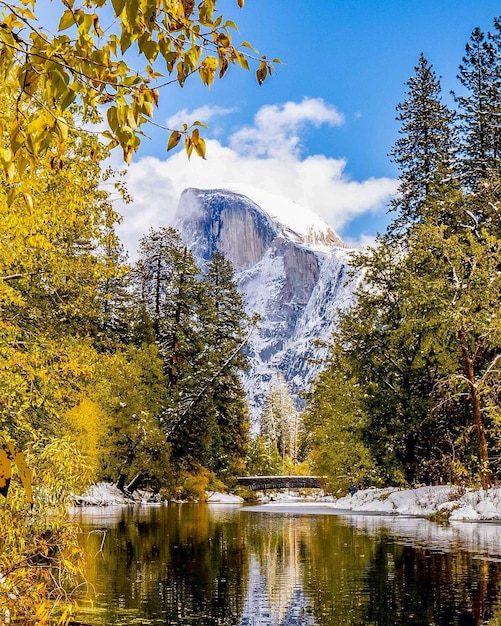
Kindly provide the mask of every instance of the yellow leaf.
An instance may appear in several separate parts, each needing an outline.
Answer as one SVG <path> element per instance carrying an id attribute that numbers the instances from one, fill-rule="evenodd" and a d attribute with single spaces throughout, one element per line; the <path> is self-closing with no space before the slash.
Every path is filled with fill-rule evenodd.
<path id="1" fill-rule="evenodd" d="M 114 10 L 117 17 L 121 14 L 125 6 L 126 2 L 126 0 L 112 0 L 112 5 Z"/>
<path id="2" fill-rule="evenodd" d="M 26 493 L 27 499 L 30 504 L 33 504 L 32 493 L 32 473 L 27 465 L 23 454 L 16 446 L 9 442 L 0 434 L 0 494 L 6 497 L 7 495 L 12 474 L 12 464 L 15 463 L 17 467 L 18 473 Z"/>
<path id="3" fill-rule="evenodd" d="M 178 144 L 180 140 L 182 135 L 179 131 L 173 131 L 170 136 L 168 142 L 167 149 L 168 151 L 176 147 Z"/>
<path id="4" fill-rule="evenodd" d="M 62 119 L 58 118 L 56 122 L 56 127 L 59 135 L 62 141 L 66 141 L 68 137 L 68 126 L 66 122 Z"/>
<path id="5" fill-rule="evenodd" d="M 17 172 L 16 166 L 14 162 L 10 161 L 5 167 L 5 174 L 8 182 L 11 183 L 15 180 Z"/>
<path id="6" fill-rule="evenodd" d="M 7 498 L 11 477 L 11 460 L 7 452 L 4 448 L 0 448 L 0 494 Z"/>
<path id="7" fill-rule="evenodd" d="M 199 156 L 205 160 L 206 149 L 206 145 L 204 139 L 199 137 L 196 143 L 194 141 L 193 143 L 195 151 Z"/>
<path id="8" fill-rule="evenodd" d="M 195 2 L 193 1 L 195 0 L 182 0 L 182 2 L 185 18 L 189 18 L 193 12 Z"/>
<path id="9" fill-rule="evenodd" d="M 266 61 L 261 61 L 260 65 L 256 72 L 256 77 L 259 84 L 260 85 L 263 83 L 267 76 L 268 71 L 268 67 Z"/>
<path id="10" fill-rule="evenodd" d="M 69 28 L 75 24 L 75 20 L 73 12 L 70 10 L 65 10 L 62 16 L 61 17 L 58 28 L 58 31 L 62 31 L 67 29 L 68 28 Z"/>
<path id="11" fill-rule="evenodd" d="M 206 86 L 210 86 L 214 79 L 217 66 L 217 59 L 214 57 L 206 57 L 203 61 L 200 66 L 199 71 L 202 81 Z"/>
<path id="12" fill-rule="evenodd" d="M 22 195 L 26 205 L 29 211 L 32 211 L 33 209 L 33 199 L 31 194 L 27 192 L 23 192 Z"/>
<path id="13" fill-rule="evenodd" d="M 33 503 L 32 492 L 32 479 L 33 477 L 31 469 L 28 466 L 26 462 L 23 454 L 16 448 L 14 448 L 14 461 L 17 467 L 18 473 L 21 481 L 26 493 L 27 501 L 31 504 Z"/>

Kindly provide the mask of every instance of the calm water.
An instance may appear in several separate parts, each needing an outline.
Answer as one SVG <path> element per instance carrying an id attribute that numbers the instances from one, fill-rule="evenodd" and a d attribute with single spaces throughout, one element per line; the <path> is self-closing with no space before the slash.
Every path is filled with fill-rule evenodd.
<path id="1" fill-rule="evenodd" d="M 300 508 L 284 507 L 281 512 L 267 513 L 259 509 L 221 505 L 182 505 L 134 508 L 121 507 L 89 508 L 74 513 L 82 528 L 82 541 L 87 554 L 88 599 L 82 599 L 80 621 L 95 625 L 163 624 L 198 626 L 319 626 L 420 624 L 424 625 L 501 625 L 501 524 L 474 524 L 438 525 L 424 520 L 369 516 L 345 516 L 304 513 Z"/>

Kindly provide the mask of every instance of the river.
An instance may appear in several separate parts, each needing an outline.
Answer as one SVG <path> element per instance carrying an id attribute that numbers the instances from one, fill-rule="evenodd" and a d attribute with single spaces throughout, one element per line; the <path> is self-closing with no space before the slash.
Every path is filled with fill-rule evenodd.
<path id="1" fill-rule="evenodd" d="M 87 556 L 87 588 L 81 592 L 79 620 L 83 623 L 102 626 L 116 625 L 271 626 L 418 625 L 501 625 L 501 525 L 464 523 L 442 525 L 422 519 L 384 516 L 330 514 L 289 505 L 270 514 L 265 508 L 210 504 L 183 504 L 162 506 L 82 508 L 73 513 L 81 529 L 81 540 Z"/>

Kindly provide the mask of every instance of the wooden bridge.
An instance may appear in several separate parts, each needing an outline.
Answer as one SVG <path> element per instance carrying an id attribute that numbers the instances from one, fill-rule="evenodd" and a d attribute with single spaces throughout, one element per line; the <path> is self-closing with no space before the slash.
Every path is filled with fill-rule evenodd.
<path id="1" fill-rule="evenodd" d="M 242 486 L 246 487 L 251 490 L 258 491 L 284 489 L 322 488 L 326 477 L 312 476 L 255 476 L 241 477 L 237 478 L 237 483 Z"/>

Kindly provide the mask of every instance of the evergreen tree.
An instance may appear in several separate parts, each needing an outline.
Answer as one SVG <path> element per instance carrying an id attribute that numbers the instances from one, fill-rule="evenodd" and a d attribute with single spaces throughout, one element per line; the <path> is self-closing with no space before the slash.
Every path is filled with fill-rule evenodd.
<path id="1" fill-rule="evenodd" d="M 478 191 L 482 182 L 488 180 L 497 170 L 499 166 L 501 139 L 501 131 L 499 120 L 501 113 L 501 84 L 499 46 L 499 26 L 496 22 L 496 35 L 487 37 L 477 26 L 472 34 L 470 40 L 466 45 L 462 64 L 460 65 L 458 78 L 466 91 L 466 95 L 457 95 L 459 127 L 461 132 L 461 179 L 470 191 Z"/>
<path id="2" fill-rule="evenodd" d="M 346 493 L 351 485 L 361 488 L 379 483 L 379 478 L 374 459 L 368 447 L 363 440 L 369 424 L 362 398 L 364 388 L 358 382 L 358 377 L 346 369 L 348 362 L 338 344 L 333 350 L 328 366 L 320 373 L 307 397 L 307 407 L 303 416 L 310 462 L 315 473 L 327 477 L 327 488 L 334 493 Z"/>
<path id="3" fill-rule="evenodd" d="M 444 138 L 445 152 L 422 149 L 423 130 L 437 127 L 416 123 L 430 118 L 430 102 L 437 104 L 437 84 L 422 56 L 407 100 L 400 106 L 403 136 L 393 151 L 401 170 L 401 195 L 392 206 L 401 212 L 376 247 L 357 256 L 353 265 L 364 272 L 364 281 L 353 307 L 341 316 L 340 328 L 329 366 L 350 374 L 341 380 L 367 420 L 359 433 L 360 442 L 366 442 L 386 481 L 431 482 L 479 477 L 485 489 L 498 474 L 499 426 L 501 377 L 498 368 L 501 357 L 501 289 L 499 284 L 500 226 L 498 203 L 496 100 L 497 96 L 495 76 L 499 71 L 494 60 L 493 48 L 478 28 L 474 33 L 461 70 L 462 83 L 472 92 L 459 102 L 465 147 L 455 168 L 464 175 L 465 188 L 455 181 L 446 155 L 451 152 Z M 324 393 L 319 382 L 309 402 L 329 420 L 329 410 L 320 403 Z M 322 458 L 323 440 L 314 438 L 312 458 Z M 426 84 L 431 100 L 417 98 L 416 84 Z M 337 415 L 334 430 L 341 437 L 344 422 Z M 311 431 L 325 434 L 320 425 Z M 447 124 L 441 127 L 447 137 Z"/>
<path id="4" fill-rule="evenodd" d="M 401 121 L 400 136 L 391 152 L 393 159 L 400 171 L 400 183 L 397 197 L 391 202 L 391 209 L 400 213 L 388 230 L 396 237 L 413 223 L 423 220 L 429 208 L 428 199 L 440 193 L 441 186 L 449 181 L 452 173 L 453 133 L 452 128 L 453 114 L 441 101 L 441 91 L 440 82 L 426 58 L 421 54 L 414 74 L 407 83 L 408 91 L 406 99 L 397 106 L 398 115 L 397 120 Z"/>
<path id="5" fill-rule="evenodd" d="M 116 482 L 120 488 L 128 487 L 132 490 L 139 488 L 150 488 L 157 492 L 171 488 L 170 446 L 162 430 L 159 418 L 166 402 L 167 389 L 163 369 L 163 363 L 156 345 L 143 343 L 140 347 L 130 346 L 105 358 L 100 365 L 95 379 L 92 395 L 104 410 L 105 435 L 99 443 L 100 463 L 99 478 Z"/>
<path id="6" fill-rule="evenodd" d="M 240 372 L 249 365 L 244 351 L 250 323 L 244 309 L 243 301 L 238 291 L 231 263 L 217 250 L 208 264 L 203 280 L 203 286 L 207 304 L 203 321 L 204 335 L 204 342 L 207 347 L 209 368 L 208 392 L 212 400 L 219 437 L 219 450 L 214 450 L 212 468 L 220 471 L 241 472 L 247 444 L 249 427 L 249 419 L 246 398 L 240 378 Z"/>
<path id="7" fill-rule="evenodd" d="M 127 263 L 127 257 L 122 246 L 118 244 L 115 234 L 111 228 L 106 241 L 107 255 L 110 263 L 114 264 L 117 270 L 114 274 L 110 274 L 100 287 L 102 303 L 102 308 L 97 330 L 97 343 L 101 351 L 113 351 L 132 343 L 133 324 L 139 313 L 133 297 L 130 269 Z"/>
<path id="8" fill-rule="evenodd" d="M 260 436 L 266 441 L 270 447 L 275 446 L 278 450 L 283 460 L 290 459 L 295 465 L 298 461 L 300 444 L 302 432 L 302 421 L 296 408 L 289 389 L 283 375 L 279 373 L 276 379 L 272 384 L 264 404 L 260 420 Z"/>
<path id="9" fill-rule="evenodd" d="M 163 362 L 169 391 L 165 427 L 172 445 L 173 457 L 177 459 L 184 457 L 198 458 L 205 429 L 203 424 L 197 424 L 183 413 L 183 407 L 189 405 L 200 382 L 197 377 L 197 368 L 203 348 L 201 337 L 203 304 L 201 283 L 198 279 L 199 271 L 191 254 L 184 245 L 178 232 L 171 228 L 161 228 L 157 230 L 152 229 L 140 242 L 140 256 L 135 273 L 142 300 L 152 320 L 153 328 Z"/>
<path id="10" fill-rule="evenodd" d="M 183 378 L 185 383 L 201 351 L 200 343 L 202 291 L 198 278 L 199 270 L 177 231 L 171 228 L 161 228 L 157 230 L 152 229 L 140 242 L 140 259 L 137 264 L 136 273 L 142 300 L 152 320 L 154 330 L 164 361 L 169 386 L 174 389 Z M 182 394 L 187 393 L 185 389 L 177 391 Z"/>
<path id="11" fill-rule="evenodd" d="M 434 432 L 438 435 L 439 424 L 430 415 L 433 388 L 441 373 L 440 364 L 443 348 L 434 341 L 436 330 L 431 320 L 435 301 L 423 302 L 423 294 L 428 287 L 422 276 L 426 269 L 415 264 L 410 247 L 413 238 L 409 235 L 408 254 L 404 254 L 383 240 L 375 249 L 359 256 L 356 262 L 365 273 L 365 284 L 358 290 L 356 303 L 341 318 L 335 351 L 342 347 L 341 356 L 334 351 L 335 359 L 342 361 L 342 368 L 351 373 L 350 381 L 361 387 L 362 393 L 356 395 L 367 418 L 363 439 L 369 447 L 387 481 L 412 483 L 437 480 L 443 471 L 440 450 L 435 447 L 436 439 L 430 435 Z"/>
<path id="12" fill-rule="evenodd" d="M 431 323 L 436 329 L 434 341 L 442 344 L 449 357 L 437 390 L 441 403 L 454 408 L 459 398 L 467 419 L 464 430 L 470 431 L 476 471 L 480 474 L 482 485 L 485 489 L 492 484 L 493 474 L 499 472 L 499 464 L 492 462 L 498 455 L 500 436 L 498 417 L 500 402 L 499 394 L 501 379 L 498 368 L 501 355 L 501 280 L 499 272 L 499 261 L 501 257 L 501 239 L 484 228 L 477 231 L 466 229 L 451 232 L 433 225 L 425 225 L 416 231 L 413 255 L 417 266 L 426 264 L 427 290 L 421 295 L 421 302 L 433 302 L 433 316 Z"/>
<path id="13" fill-rule="evenodd" d="M 167 403 L 164 410 L 164 429 L 172 448 L 173 461 L 191 471 L 200 464 L 227 476 L 242 472 L 249 425 L 246 399 L 238 373 L 247 365 L 244 355 L 246 318 L 241 297 L 238 293 L 231 266 L 218 252 L 210 262 L 203 276 L 177 232 L 172 229 L 151 230 L 141 243 L 141 257 L 137 266 L 136 275 L 143 302 L 152 320 L 153 328 L 164 364 L 168 389 Z"/>

